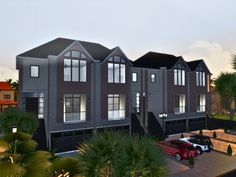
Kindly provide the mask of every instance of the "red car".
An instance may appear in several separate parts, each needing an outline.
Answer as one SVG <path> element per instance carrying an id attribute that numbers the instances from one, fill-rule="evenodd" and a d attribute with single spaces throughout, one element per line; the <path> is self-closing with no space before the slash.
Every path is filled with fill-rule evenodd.
<path id="1" fill-rule="evenodd" d="M 186 160 L 190 158 L 188 157 L 196 157 L 198 155 L 197 150 L 196 148 L 195 148 L 189 143 L 184 142 L 180 140 L 170 140 L 168 141 L 162 141 L 157 143 L 166 153 L 171 155 L 175 157 L 177 161 L 178 160 Z"/>

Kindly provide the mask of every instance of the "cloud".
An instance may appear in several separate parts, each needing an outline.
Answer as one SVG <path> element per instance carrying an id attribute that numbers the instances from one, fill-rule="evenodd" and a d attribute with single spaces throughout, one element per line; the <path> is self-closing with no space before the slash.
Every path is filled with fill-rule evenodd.
<path id="1" fill-rule="evenodd" d="M 190 45 L 190 46 L 183 56 L 187 61 L 190 61 L 196 59 L 204 59 L 205 62 L 212 73 L 213 74 L 212 78 L 213 78 L 217 77 L 220 72 L 231 72 L 233 71 L 231 63 L 232 63 L 232 54 L 230 51 L 224 50 L 224 48 L 218 43 L 211 42 L 207 41 L 197 41 Z"/>
<path id="2" fill-rule="evenodd" d="M 15 69 L 5 66 L 0 66 L 0 81 L 6 81 L 4 80 L 9 79 L 18 80 L 18 71 Z"/>

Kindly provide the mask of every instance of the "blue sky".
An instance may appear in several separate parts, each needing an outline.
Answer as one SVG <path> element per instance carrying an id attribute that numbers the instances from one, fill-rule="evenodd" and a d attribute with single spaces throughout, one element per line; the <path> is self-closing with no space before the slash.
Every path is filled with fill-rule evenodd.
<path id="1" fill-rule="evenodd" d="M 236 53 L 236 0 L 230 0 L 145 0 L 121 0 L 117 1 L 111 0 L 31 0 L 1 0 L 0 9 L 0 20 L 1 24 L 0 33 L 0 80 L 4 80 L 8 78 L 18 79 L 17 72 L 15 68 L 15 56 L 21 53 L 53 39 L 59 37 L 63 37 L 100 43 L 110 48 L 120 46 L 127 56 L 133 60 L 149 51 L 162 52 L 184 57 L 186 61 L 203 58 L 216 78 L 221 71 L 231 71 L 231 55 Z"/>

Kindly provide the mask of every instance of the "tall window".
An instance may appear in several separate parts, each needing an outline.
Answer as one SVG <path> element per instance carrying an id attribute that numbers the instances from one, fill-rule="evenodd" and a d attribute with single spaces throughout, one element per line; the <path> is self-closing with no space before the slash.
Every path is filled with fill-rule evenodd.
<path id="1" fill-rule="evenodd" d="M 205 112 L 206 110 L 206 96 L 203 94 L 199 95 L 197 97 L 197 112 Z"/>
<path id="2" fill-rule="evenodd" d="M 205 86 L 205 72 L 197 71 L 196 74 L 196 85 L 199 86 Z"/>
<path id="3" fill-rule="evenodd" d="M 174 85 L 184 86 L 185 84 L 185 67 L 183 65 L 179 64 L 174 68 Z"/>
<path id="4" fill-rule="evenodd" d="M 109 94 L 108 97 L 108 120 L 120 120 L 125 119 L 125 111 L 126 99 L 125 95 L 113 94 Z"/>
<path id="5" fill-rule="evenodd" d="M 34 65 L 30 66 L 30 77 L 37 78 L 39 77 L 39 66 L 32 66 Z"/>
<path id="6" fill-rule="evenodd" d="M 135 112 L 139 113 L 140 111 L 140 93 L 136 93 L 136 111 Z"/>
<path id="7" fill-rule="evenodd" d="M 151 74 L 150 77 L 151 77 L 151 81 L 152 83 L 156 82 L 156 74 Z"/>
<path id="8" fill-rule="evenodd" d="M 183 114 L 185 113 L 186 105 L 186 96 L 183 94 L 179 94 L 181 95 L 176 95 L 175 98 L 175 111 L 174 109 L 175 114 Z"/>
<path id="9" fill-rule="evenodd" d="M 78 51 L 68 51 L 64 56 L 64 81 L 69 81 L 78 82 L 78 81 L 82 82 L 86 82 L 87 68 L 87 64 L 85 55 Z"/>
<path id="10" fill-rule="evenodd" d="M 137 73 L 132 73 L 132 80 L 133 82 L 137 82 L 138 81 L 137 74 Z"/>
<path id="11" fill-rule="evenodd" d="M 67 123 L 71 123 L 84 122 L 86 119 L 86 95 L 82 94 L 65 94 L 64 97 L 64 122 Z"/>
<path id="12" fill-rule="evenodd" d="M 124 59 L 122 59 L 122 58 L 118 56 L 113 56 L 115 57 L 110 57 L 108 61 L 108 83 L 125 83 L 126 81 L 125 76 L 126 78 L 126 67 L 124 63 L 125 63 Z"/>

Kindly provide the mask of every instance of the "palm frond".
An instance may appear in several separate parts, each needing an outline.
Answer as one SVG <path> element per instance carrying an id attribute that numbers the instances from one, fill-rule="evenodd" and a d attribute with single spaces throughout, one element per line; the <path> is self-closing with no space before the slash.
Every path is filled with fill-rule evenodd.
<path id="1" fill-rule="evenodd" d="M 25 168 L 24 168 L 21 166 L 17 164 L 9 162 L 10 161 L 6 161 L 4 162 L 0 162 L 0 177 L 23 177 L 23 175 L 24 175 L 26 171 Z"/>

